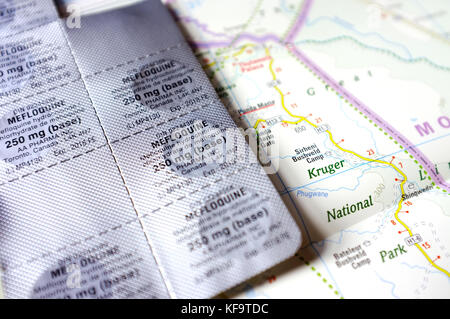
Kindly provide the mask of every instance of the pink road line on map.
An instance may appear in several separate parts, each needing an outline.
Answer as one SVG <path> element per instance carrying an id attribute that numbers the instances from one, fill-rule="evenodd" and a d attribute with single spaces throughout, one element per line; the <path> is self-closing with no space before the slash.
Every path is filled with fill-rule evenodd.
<path id="1" fill-rule="evenodd" d="M 248 33 L 243 33 L 238 36 L 238 39 L 227 41 L 197 42 L 189 42 L 195 48 L 209 48 L 222 46 L 222 47 L 231 45 L 233 42 L 236 43 L 244 40 L 248 40 L 253 41 L 259 43 L 263 43 L 268 41 L 281 42 L 278 36 L 274 34 L 268 34 L 260 36 L 256 36 L 252 34 Z M 312 5 L 313 0 L 305 0 L 303 4 L 302 9 L 294 24 L 286 38 L 286 41 L 289 42 L 298 34 L 303 26 L 309 11 Z M 200 26 L 201 23 L 197 21 Z"/>
<path id="2" fill-rule="evenodd" d="M 213 35 L 213 36 L 225 38 L 230 40 L 233 38 L 232 37 L 224 33 L 219 33 L 212 31 L 208 29 L 208 25 L 200 22 L 196 19 L 191 17 L 183 16 L 178 16 L 174 15 L 177 21 L 182 21 L 196 25 L 198 28 L 202 30 L 206 33 Z"/>
<path id="3" fill-rule="evenodd" d="M 305 0 L 302 6 L 301 12 L 300 13 L 294 25 L 291 29 L 289 33 L 286 38 L 286 42 L 291 42 L 300 31 L 303 26 L 305 22 L 313 2 L 313 0 Z"/>
<path id="4" fill-rule="evenodd" d="M 242 33 L 235 41 L 234 39 L 234 43 L 241 42 L 239 41 L 249 40 L 258 43 L 264 43 L 268 41 L 280 42 L 280 40 L 276 35 L 272 34 L 268 34 L 260 36 L 257 36 L 252 34 L 246 33 Z M 196 42 L 190 41 L 189 43 L 195 48 L 207 48 L 222 47 L 226 47 L 232 44 L 233 40 L 229 41 L 222 41 L 200 42 Z"/>
<path id="5" fill-rule="evenodd" d="M 319 76 L 331 87 L 344 97 L 361 112 L 395 138 L 404 148 L 414 155 L 415 159 L 426 169 L 435 183 L 450 193 L 450 185 L 441 176 L 436 173 L 434 164 L 411 142 L 397 130 L 344 88 L 342 87 L 323 70 L 296 47 L 291 42 L 300 31 L 306 19 L 309 10 L 312 4 L 313 0 L 305 0 L 302 11 L 297 19 L 292 30 L 286 38 L 287 42 L 283 42 L 280 38 L 272 34 L 261 36 L 256 36 L 249 34 L 242 34 L 233 43 L 248 39 L 259 44 L 263 44 L 268 41 L 272 41 L 286 45 L 288 45 L 290 51 Z M 193 42 L 192 45 L 198 48 L 208 48 L 228 46 L 232 42 Z"/>

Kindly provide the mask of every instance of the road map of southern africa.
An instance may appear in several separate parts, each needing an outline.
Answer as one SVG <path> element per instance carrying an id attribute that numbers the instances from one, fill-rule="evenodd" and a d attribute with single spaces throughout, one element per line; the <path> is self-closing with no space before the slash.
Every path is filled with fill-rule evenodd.
<path id="1" fill-rule="evenodd" d="M 450 61 L 450 4 L 446 1 L 408 1 L 246 0 L 200 0 L 178 1 L 166 1 L 225 105 L 240 127 L 256 129 L 259 149 L 277 170 L 271 177 L 284 201 L 301 225 L 305 238 L 302 248 L 294 258 L 227 293 L 228 297 L 261 298 L 446 298 L 450 297 Z"/>

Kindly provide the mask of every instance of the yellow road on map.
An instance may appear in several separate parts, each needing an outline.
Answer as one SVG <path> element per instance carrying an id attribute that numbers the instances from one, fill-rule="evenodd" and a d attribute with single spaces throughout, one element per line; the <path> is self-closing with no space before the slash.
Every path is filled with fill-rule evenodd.
<path id="1" fill-rule="evenodd" d="M 392 163 L 380 160 L 368 158 L 360 155 L 350 150 L 345 149 L 338 144 L 334 139 L 332 133 L 328 130 L 327 130 L 330 140 L 334 146 L 342 151 L 353 155 L 363 160 L 388 165 L 393 168 L 396 172 L 400 174 L 403 178 L 400 185 L 402 195 L 405 195 L 404 186 L 407 180 L 407 176 L 396 166 Z M 288 110 L 285 104 L 284 95 L 280 89 L 275 84 L 274 88 L 280 95 L 281 101 L 281 105 L 285 112 L 294 118 L 300 119 L 296 121 L 288 121 L 284 120 L 280 122 L 291 124 L 297 124 L 303 121 L 307 122 L 310 125 L 315 128 L 318 126 L 311 122 L 305 117 L 293 114 Z M 420 245 L 416 243 L 415 245 L 433 267 L 450 277 L 450 273 L 446 270 L 436 264 L 428 255 Z M 406 229 L 410 236 L 414 235 L 409 227 L 399 218 L 399 214 L 402 208 L 402 200 L 399 200 L 398 206 L 394 215 L 395 219 Z M 277 80 L 276 75 L 273 69 L 273 64 L 274 60 L 270 54 L 269 48 L 266 48 L 266 55 L 271 58 L 269 63 L 269 67 L 274 83 Z M 253 127 L 256 129 L 261 122 L 265 122 L 265 119 L 258 119 Z M 244 51 L 241 49 L 242 53 Z"/>

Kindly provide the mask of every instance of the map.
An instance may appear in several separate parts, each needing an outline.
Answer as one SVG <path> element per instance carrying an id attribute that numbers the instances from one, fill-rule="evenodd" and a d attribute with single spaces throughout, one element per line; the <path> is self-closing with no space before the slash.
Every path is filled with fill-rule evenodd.
<path id="1" fill-rule="evenodd" d="M 304 234 L 303 246 L 294 257 L 223 294 L 218 297 L 244 298 L 450 298 L 450 2 L 443 0 L 352 0 L 338 1 L 316 0 L 162 0 L 170 10 L 227 110 L 245 134 L 257 136 L 256 152 L 267 173 Z M 60 0 L 67 4 L 81 4 L 83 14 L 136 2 L 136 0 L 116 1 Z"/>
<path id="2" fill-rule="evenodd" d="M 240 127 L 253 128 L 258 136 L 259 158 L 277 169 L 270 175 L 284 201 L 298 221 L 305 235 L 303 247 L 294 258 L 227 293 L 228 298 L 450 298 L 450 114 L 450 3 L 443 0 L 384 1 L 268 0 L 229 1 L 209 0 L 164 1 L 171 10 L 223 102 Z"/>

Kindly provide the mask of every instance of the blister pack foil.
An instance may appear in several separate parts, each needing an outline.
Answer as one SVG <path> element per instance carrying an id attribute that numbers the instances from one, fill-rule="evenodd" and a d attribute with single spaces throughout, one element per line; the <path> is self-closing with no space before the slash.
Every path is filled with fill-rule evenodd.
<path id="1" fill-rule="evenodd" d="M 212 297 L 244 281 L 293 255 L 300 245 L 301 235 L 295 222 L 220 100 L 166 8 L 158 1 L 151 1 L 99 14 L 81 17 L 81 28 L 71 27 L 58 17 L 51 1 L 4 1 L 13 13 L 8 21 L 1 17 L 0 70 L 0 158 L 0 262 L 5 296 L 11 298 L 201 298 Z M 12 8 L 19 3 L 22 11 Z"/>

